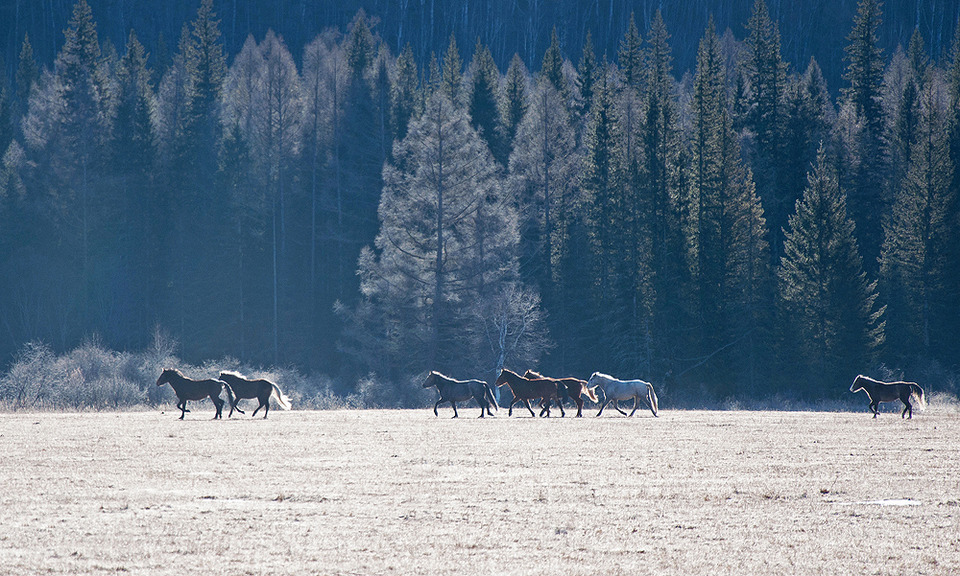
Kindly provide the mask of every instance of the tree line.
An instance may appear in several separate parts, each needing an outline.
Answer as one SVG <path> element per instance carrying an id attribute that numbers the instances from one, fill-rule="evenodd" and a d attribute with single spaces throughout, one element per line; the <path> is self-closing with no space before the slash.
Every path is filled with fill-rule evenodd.
<path id="1" fill-rule="evenodd" d="M 27 342 L 44 341 L 64 351 L 94 333 L 114 349 L 146 348 L 158 329 L 175 336 L 187 361 L 229 356 L 246 363 L 289 365 L 334 376 L 349 393 L 360 379 L 390 382 L 402 397 L 428 369 L 492 379 L 500 367 L 542 366 L 545 372 L 585 375 L 595 370 L 656 381 L 677 398 L 836 397 L 857 372 L 948 374 L 955 368 L 960 273 L 957 269 L 960 136 L 960 25 L 948 56 L 932 60 L 918 28 L 907 47 L 886 55 L 878 46 L 883 10 L 878 0 L 860 0 L 844 47 L 842 87 L 834 99 L 815 58 L 795 69 L 784 59 L 779 27 L 763 0 L 755 0 L 741 40 L 708 22 L 698 41 L 695 70 L 676 77 L 671 35 L 658 11 L 643 32 L 630 15 L 613 60 L 596 51 L 589 33 L 575 62 L 565 56 L 555 29 L 535 72 L 518 55 L 501 71 L 488 43 L 478 36 L 468 62 L 456 34 L 424 60 L 407 44 L 395 55 L 361 10 L 344 30 L 323 31 L 295 58 L 280 35 L 270 30 L 228 57 L 212 0 L 203 0 L 168 61 L 158 70 L 133 30 L 121 51 L 100 40 L 90 4 L 78 0 L 52 65 L 39 65 L 27 35 L 20 46 L 15 78 L 0 89 L 0 314 L 3 354 L 9 358 Z"/>

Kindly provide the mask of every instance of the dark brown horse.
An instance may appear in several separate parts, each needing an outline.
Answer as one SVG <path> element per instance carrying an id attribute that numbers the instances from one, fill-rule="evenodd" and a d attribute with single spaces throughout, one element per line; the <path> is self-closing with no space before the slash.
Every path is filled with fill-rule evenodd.
<path id="1" fill-rule="evenodd" d="M 874 413 L 874 419 L 878 416 L 879 411 L 878 406 L 880 402 L 890 402 L 898 399 L 905 405 L 900 417 L 904 418 L 908 414 L 912 420 L 913 405 L 910 401 L 913 397 L 921 411 L 925 409 L 926 403 L 923 390 L 917 383 L 900 381 L 887 383 L 873 379 L 863 375 L 858 375 L 851 386 L 850 391 L 855 393 L 862 390 L 867 394 L 870 401 L 869 407 Z"/>
<path id="2" fill-rule="evenodd" d="M 492 416 L 491 405 L 497 409 L 497 404 L 490 386 L 484 381 L 475 379 L 462 381 L 453 379 L 435 371 L 431 371 L 423 383 L 423 388 L 436 387 L 440 395 L 440 399 L 435 403 L 434 410 L 435 416 L 438 416 L 438 407 L 441 403 L 450 402 L 454 411 L 453 419 L 458 417 L 456 402 L 465 402 L 472 398 L 476 400 L 481 409 L 479 417 L 484 418 L 485 412 Z"/>
<path id="3" fill-rule="evenodd" d="M 257 379 L 251 380 L 238 373 L 229 371 L 224 371 L 219 374 L 219 379 L 229 384 L 228 395 L 231 404 L 230 417 L 235 409 L 242 414 L 246 413 L 237 406 L 240 399 L 257 398 L 260 405 L 253 411 L 252 418 L 260 408 L 264 408 L 264 419 L 266 419 L 270 408 L 269 402 L 271 395 L 275 395 L 279 406 L 285 410 L 291 409 L 290 400 L 283 393 L 277 385 L 265 379 Z"/>
<path id="4" fill-rule="evenodd" d="M 221 418 L 224 402 L 220 397 L 221 390 L 226 387 L 230 396 L 229 386 L 217 379 L 195 380 L 186 377 L 177 369 L 168 368 L 163 370 L 157 381 L 157 387 L 169 382 L 179 399 L 177 406 L 182 411 L 180 419 L 183 420 L 186 412 L 190 412 L 185 408 L 188 400 L 197 401 L 209 397 L 216 406 L 216 413 L 214 419 Z"/>
<path id="5" fill-rule="evenodd" d="M 522 402 L 528 409 L 533 417 L 537 417 L 528 402 L 533 399 L 542 399 L 540 416 L 550 416 L 551 401 L 556 400 L 563 416 L 566 416 L 563 407 L 559 400 L 559 393 L 556 381 L 544 378 L 526 378 L 516 373 L 503 368 L 494 386 L 500 387 L 507 385 L 513 394 L 514 398 L 509 407 L 508 415 L 512 415 L 512 408 L 518 402 Z"/>
<path id="6" fill-rule="evenodd" d="M 584 403 L 582 397 L 586 396 L 595 403 L 599 401 L 595 393 L 596 387 L 588 388 L 586 381 L 570 377 L 564 378 L 552 378 L 544 376 L 532 370 L 527 370 L 524 375 L 525 378 L 537 378 L 551 380 L 555 381 L 557 385 L 559 394 L 558 399 L 558 403 L 562 408 L 562 399 L 567 396 L 574 401 L 578 409 L 575 417 L 582 417 L 582 409 Z"/>

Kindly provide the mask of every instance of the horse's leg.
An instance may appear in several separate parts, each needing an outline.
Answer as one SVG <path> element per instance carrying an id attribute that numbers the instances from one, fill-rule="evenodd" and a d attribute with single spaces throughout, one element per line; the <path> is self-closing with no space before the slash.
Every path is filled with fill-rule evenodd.
<path id="1" fill-rule="evenodd" d="M 557 402 L 558 406 L 560 409 L 561 413 L 561 417 L 565 417 L 565 412 L 563 406 L 558 397 Z"/>
<path id="2" fill-rule="evenodd" d="M 613 405 L 617 411 L 621 413 L 622 415 L 627 416 L 627 414 L 624 410 L 620 408 L 619 404 L 619 400 L 614 399 L 616 400 L 613 400 Z"/>
<path id="3" fill-rule="evenodd" d="M 269 396 L 265 403 L 264 408 L 264 417 L 262 418 L 266 419 L 270 408 Z"/>
<path id="4" fill-rule="evenodd" d="M 222 410 L 224 405 L 224 401 L 218 396 L 211 395 L 211 399 L 214 403 L 216 407 L 216 413 L 213 419 L 222 419 Z"/>
<path id="5" fill-rule="evenodd" d="M 869 404 L 870 409 L 874 412 L 874 414 L 873 418 L 877 418 L 879 412 L 878 409 L 878 404 L 880 404 L 876 401 L 871 401 L 870 406 Z"/>
<path id="6" fill-rule="evenodd" d="M 604 409 L 610 401 L 611 400 L 605 399 L 602 403 L 597 415 L 595 416 L 599 417 L 602 413 Z"/>
<path id="7" fill-rule="evenodd" d="M 574 400 L 577 406 L 577 412 L 576 417 L 582 417 L 582 410 L 584 402 L 583 402 L 582 398 L 578 397 L 575 397 Z"/>
<path id="8" fill-rule="evenodd" d="M 909 410 L 910 415 L 910 419 L 912 419 L 912 406 L 909 401 L 909 397 L 901 398 L 901 400 L 904 404 L 904 408 L 901 414 L 901 418 L 903 419 Z"/>
<path id="9" fill-rule="evenodd" d="M 188 412 L 188 410 L 186 410 L 186 400 L 181 400 L 177 405 L 177 407 L 181 409 L 182 411 L 181 417 L 179 419 L 183 420 L 186 412 Z"/>
<path id="10" fill-rule="evenodd" d="M 529 402 L 529 399 L 523 399 L 522 401 L 524 404 L 528 409 L 531 414 L 532 417 L 536 417 L 536 415 L 532 409 L 532 408 Z"/>
<path id="11" fill-rule="evenodd" d="M 435 404 L 434 409 L 435 416 L 439 417 L 438 416 L 438 406 L 442 403 L 446 401 L 445 399 L 441 397 Z"/>
<path id="12" fill-rule="evenodd" d="M 628 417 L 632 417 L 640 404 L 639 396 L 635 395 L 634 398 L 633 408 Z"/>
<path id="13" fill-rule="evenodd" d="M 451 400 L 450 402 L 453 408 L 454 414 L 453 418 L 458 418 L 458 415 L 456 403 L 454 400 Z"/>
<path id="14" fill-rule="evenodd" d="M 508 416 L 512 416 L 512 411 L 514 404 L 516 404 L 519 400 L 518 398 L 514 398 L 510 405 L 509 404 Z"/>

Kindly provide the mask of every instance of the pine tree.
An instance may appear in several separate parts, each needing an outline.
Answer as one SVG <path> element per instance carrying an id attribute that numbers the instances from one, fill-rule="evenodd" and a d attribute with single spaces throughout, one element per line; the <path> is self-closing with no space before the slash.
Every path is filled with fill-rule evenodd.
<path id="1" fill-rule="evenodd" d="M 594 86 L 598 80 L 597 75 L 603 72 L 598 66 L 594 52 L 591 33 L 588 31 L 584 45 L 580 62 L 577 69 L 578 73 L 577 84 L 580 94 L 581 110 L 584 115 L 590 115 L 592 103 L 594 96 Z"/>
<path id="2" fill-rule="evenodd" d="M 517 132 L 528 108 L 527 93 L 527 86 L 529 74 L 521 58 L 515 53 L 508 68 L 500 103 L 501 112 L 500 137 L 502 149 L 499 156 L 509 159 L 514 149 Z"/>
<path id="3" fill-rule="evenodd" d="M 847 215 L 846 198 L 830 168 L 826 153 L 821 146 L 814 170 L 808 175 L 808 185 L 788 224 L 784 252 L 778 272 L 780 298 L 786 330 L 782 351 L 788 355 L 785 368 L 792 375 L 791 385 L 798 381 L 807 382 L 798 392 L 809 397 L 839 397 L 849 374 L 865 371 L 875 360 L 885 334 L 884 307 L 877 305 L 877 282 L 867 280 L 854 233 L 855 224 Z"/>
<path id="4" fill-rule="evenodd" d="M 756 0 L 748 25 L 746 73 L 750 86 L 749 105 L 745 123 L 756 135 L 756 157 L 752 164 L 758 190 L 764 202 L 765 210 L 774 233 L 774 253 L 778 254 L 782 240 L 780 232 L 792 207 L 792 199 L 784 195 L 785 190 L 783 172 L 786 161 L 784 150 L 786 144 L 784 140 L 785 118 L 783 105 L 786 89 L 786 64 L 782 61 L 779 29 L 771 19 L 764 0 Z"/>
<path id="5" fill-rule="evenodd" d="M 32 91 L 40 75 L 39 68 L 34 56 L 33 48 L 29 41 L 29 37 L 26 33 L 21 47 L 16 75 L 16 94 L 19 105 L 21 111 L 25 111 L 27 105 Z"/>
<path id="6" fill-rule="evenodd" d="M 881 20 L 881 0 L 860 0 L 853 29 L 847 39 L 849 44 L 845 47 L 847 66 L 844 78 L 849 85 L 842 91 L 843 97 L 852 106 L 858 120 L 864 127 L 855 143 L 861 160 L 856 169 L 841 185 L 849 185 L 849 193 L 851 216 L 856 223 L 858 242 L 863 255 L 866 269 L 875 273 L 882 240 L 881 219 L 889 203 L 883 191 L 887 164 L 887 152 L 883 139 L 885 120 L 882 101 L 883 59 L 877 35 Z"/>
<path id="7" fill-rule="evenodd" d="M 411 45 L 408 43 L 397 60 L 397 70 L 392 89 L 391 110 L 392 124 L 394 128 L 393 136 L 395 141 L 399 141 L 406 137 L 409 124 L 418 114 L 419 83 L 416 64 Z"/>
<path id="8" fill-rule="evenodd" d="M 541 66 L 540 74 L 546 78 L 554 87 L 563 98 L 565 102 L 569 102 L 569 87 L 563 72 L 563 58 L 560 49 L 556 28 L 553 28 L 551 35 L 551 41 L 544 55 Z"/>
<path id="9" fill-rule="evenodd" d="M 939 88 L 933 84 L 924 88 L 918 112 L 921 116 L 916 137 L 911 148 L 909 172 L 896 198 L 886 232 L 881 262 L 882 292 L 887 297 L 890 350 L 899 361 L 907 361 L 917 356 L 946 358 L 944 348 L 939 342 L 949 341 L 952 330 L 942 319 L 949 317 L 951 311 L 944 306 L 949 300 L 949 286 L 945 273 L 951 246 L 956 240 L 956 224 L 949 221 L 949 208 L 957 201 L 949 187 L 954 167 L 950 161 L 947 122 L 944 112 L 941 108 Z"/>
<path id="10" fill-rule="evenodd" d="M 668 31 L 658 10 L 647 33 L 648 43 L 645 55 L 644 81 L 647 87 L 645 107 L 646 113 L 641 126 L 642 137 L 643 179 L 638 191 L 640 207 L 646 207 L 644 227 L 650 235 L 653 302 L 652 306 L 649 345 L 653 350 L 649 352 L 651 367 L 656 374 L 664 374 L 674 369 L 673 361 L 681 347 L 682 335 L 689 322 L 685 292 L 688 288 L 686 246 L 681 225 L 680 213 L 682 141 L 672 68 L 672 60 Z"/>
<path id="11" fill-rule="evenodd" d="M 456 106 L 461 106 L 463 103 L 463 87 L 462 62 L 457 45 L 455 35 L 451 34 L 449 44 L 443 58 L 442 75 L 441 85 L 443 90 L 450 102 Z"/>
<path id="12" fill-rule="evenodd" d="M 470 118 L 470 124 L 479 134 L 485 142 L 497 161 L 502 165 L 506 165 L 508 158 L 500 156 L 504 148 L 500 143 L 498 128 L 500 121 L 498 102 L 499 80 L 499 71 L 488 48 L 482 44 L 478 40 L 470 66 L 470 78 L 467 110 Z"/>
<path id="13" fill-rule="evenodd" d="M 695 276 L 697 291 L 701 354 L 716 373 L 724 375 L 715 391 L 722 396 L 739 394 L 738 383 L 755 384 L 756 373 L 761 361 L 757 356 L 765 314 L 769 311 L 769 292 L 764 286 L 768 253 L 766 224 L 750 172 L 743 168 L 738 138 L 733 130 L 732 120 L 725 103 L 724 74 L 718 41 L 711 22 L 700 45 L 694 95 L 695 125 L 693 189 L 696 228 L 692 232 L 696 250 Z"/>
<path id="14" fill-rule="evenodd" d="M 360 317 L 373 331 L 387 335 L 377 355 L 386 357 L 384 369 L 391 374 L 414 374 L 431 367 L 441 370 L 462 370 L 472 342 L 461 333 L 472 309 L 479 307 L 483 289 L 478 279 L 493 287 L 512 275 L 516 242 L 516 218 L 509 205 L 502 196 L 496 166 L 481 138 L 470 127 L 466 113 L 452 106 L 445 94 L 435 94 L 427 103 L 423 115 L 411 125 L 408 137 L 396 146 L 396 164 L 385 167 L 385 183 L 379 211 L 381 226 L 376 241 L 376 252 L 365 250 L 360 259 L 363 297 L 376 314 Z"/>
<path id="15" fill-rule="evenodd" d="M 566 118 L 561 97 L 550 82 L 542 77 L 532 93 L 527 111 L 518 128 L 515 148 L 510 158 L 510 173 L 508 189 L 518 203 L 520 222 L 519 269 L 521 278 L 527 285 L 537 287 L 547 305 L 552 305 L 558 296 L 555 289 L 556 271 L 555 259 L 561 245 L 562 235 L 561 224 L 579 190 L 576 186 L 576 172 L 580 161 L 573 130 Z"/>
<path id="16" fill-rule="evenodd" d="M 631 12 L 627 30 L 624 37 L 620 43 L 618 55 L 618 62 L 623 81 L 626 86 L 639 90 L 644 77 L 643 66 L 643 59 L 642 40 L 634 19 L 634 13 Z M 654 23 L 660 14 L 659 9 L 654 18 Z M 659 17 L 662 25 L 662 16 Z"/>

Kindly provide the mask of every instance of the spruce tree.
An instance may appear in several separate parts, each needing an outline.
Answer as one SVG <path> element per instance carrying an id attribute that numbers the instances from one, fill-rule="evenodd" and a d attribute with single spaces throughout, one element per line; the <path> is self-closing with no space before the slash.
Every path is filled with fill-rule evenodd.
<path id="1" fill-rule="evenodd" d="M 950 187 L 954 167 L 950 161 L 947 120 L 938 98 L 939 89 L 930 84 L 922 91 L 918 134 L 911 148 L 909 172 L 896 198 L 886 231 L 881 262 L 882 291 L 888 302 L 888 337 L 892 356 L 902 362 L 918 357 L 937 357 L 945 359 L 943 342 L 950 341 L 950 323 L 943 321 L 952 313 L 947 306 L 951 289 L 946 273 L 951 246 L 956 240 L 957 224 L 949 221 L 949 208 L 957 202 Z"/>
<path id="2" fill-rule="evenodd" d="M 598 66 L 594 52 L 591 33 L 588 30 L 585 42 L 583 47 L 582 56 L 577 69 L 578 73 L 577 84 L 580 94 L 581 112 L 586 115 L 590 114 L 594 93 L 594 87 L 597 81 L 597 75 L 603 72 Z"/>
<path id="3" fill-rule="evenodd" d="M 497 161 L 502 165 L 507 164 L 507 158 L 502 156 L 503 147 L 499 141 L 498 126 L 500 122 L 498 102 L 499 82 L 499 71 L 488 48 L 481 44 L 478 40 L 470 66 L 470 78 L 467 110 L 470 118 L 471 125 L 479 134 L 485 142 Z"/>
<path id="4" fill-rule="evenodd" d="M 644 77 L 642 40 L 638 29 L 635 23 L 634 13 L 631 12 L 627 30 L 620 43 L 618 55 L 618 63 L 625 85 L 639 91 Z M 659 9 L 656 14 L 660 14 Z"/>
<path id="5" fill-rule="evenodd" d="M 807 187 L 788 223 L 783 256 L 778 270 L 779 292 L 783 315 L 784 339 L 781 349 L 785 356 L 785 370 L 792 375 L 790 383 L 793 390 L 797 381 L 806 383 L 796 392 L 807 397 L 840 397 L 851 374 L 863 372 L 873 365 L 885 334 L 884 307 L 878 305 L 877 282 L 868 280 L 857 246 L 854 223 L 846 214 L 847 199 L 831 169 L 825 150 L 820 147 L 815 168 L 809 174 Z"/>
<path id="6" fill-rule="evenodd" d="M 451 33 L 449 45 L 443 57 L 442 76 L 441 84 L 443 91 L 452 104 L 459 106 L 463 106 L 463 83 L 462 62 L 457 45 L 455 35 Z"/>
<path id="7" fill-rule="evenodd" d="M 409 124 L 418 114 L 419 83 L 416 64 L 411 46 L 408 42 L 397 61 L 396 73 L 392 89 L 391 108 L 391 117 L 394 130 L 393 135 L 395 141 L 399 141 L 406 137 Z"/>
<path id="8" fill-rule="evenodd" d="M 565 102 L 569 102 L 569 87 L 563 72 L 563 59 L 560 48 L 555 26 L 551 34 L 551 41 L 544 55 L 539 73 L 549 81 L 563 98 Z"/>
<path id="9" fill-rule="evenodd" d="M 852 31 L 847 38 L 848 43 L 845 49 L 847 65 L 844 78 L 848 85 L 842 92 L 843 99 L 851 105 L 857 120 L 863 127 L 854 143 L 861 158 L 856 170 L 842 181 L 841 185 L 849 186 L 850 214 L 855 222 L 859 246 L 864 258 L 864 265 L 868 271 L 875 274 L 882 240 L 882 218 L 889 204 L 883 186 L 887 172 L 887 150 L 883 139 L 885 122 L 882 100 L 883 59 L 877 34 L 881 21 L 881 0 L 860 0 Z"/>
<path id="10" fill-rule="evenodd" d="M 39 78 L 40 74 L 39 68 L 34 56 L 33 48 L 29 40 L 29 35 L 25 34 L 21 47 L 16 75 L 16 92 L 17 100 L 21 114 L 25 113 L 26 108 L 33 88 Z"/>
<path id="11" fill-rule="evenodd" d="M 518 54 L 514 54 L 507 71 L 505 83 L 500 101 L 501 113 L 500 137 L 502 150 L 499 156 L 509 158 L 514 149 L 517 132 L 528 108 L 527 86 L 529 74 L 522 60 Z"/>
<path id="12" fill-rule="evenodd" d="M 786 89 L 786 64 L 782 61 L 779 28 L 771 19 L 764 0 L 756 0 L 748 25 L 746 73 L 750 86 L 749 109 L 745 116 L 745 123 L 756 135 L 756 157 L 752 163 L 759 193 L 761 197 L 774 234 L 773 242 L 774 253 L 778 254 L 782 240 L 780 232 L 792 207 L 793 199 L 783 194 L 788 189 L 784 184 L 785 145 L 784 136 L 785 123 L 784 100 Z"/>
<path id="13" fill-rule="evenodd" d="M 371 329 L 388 336 L 375 356 L 383 357 L 388 373 L 409 375 L 433 368 L 445 371 L 462 371 L 472 343 L 463 333 L 471 311 L 480 306 L 482 293 L 479 278 L 492 287 L 512 276 L 515 260 L 516 216 L 502 195 L 496 165 L 482 140 L 470 126 L 466 112 L 451 105 L 445 94 L 435 94 L 427 103 L 423 115 L 411 125 L 408 137 L 397 145 L 395 163 L 385 167 L 384 191 L 379 208 L 380 226 L 374 251 L 366 249 L 359 260 L 364 300 L 376 313 L 357 317 Z M 481 255 L 476 248 L 482 245 L 485 253 Z"/>
<path id="14" fill-rule="evenodd" d="M 650 333 L 657 335 L 651 342 L 651 368 L 658 374 L 664 374 L 676 368 L 673 364 L 683 338 L 684 328 L 689 325 L 689 312 L 685 304 L 688 300 L 685 293 L 689 286 L 686 246 L 680 218 L 682 136 L 679 124 L 680 118 L 672 72 L 672 58 L 668 33 L 660 12 L 656 11 L 647 35 L 648 41 L 645 57 L 644 81 L 647 87 L 645 106 L 646 113 L 642 121 L 640 142 L 644 163 L 642 172 L 643 176 L 638 192 L 638 206 L 647 209 L 639 216 L 645 219 L 644 228 L 650 236 L 653 302 Z"/>

